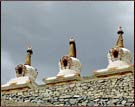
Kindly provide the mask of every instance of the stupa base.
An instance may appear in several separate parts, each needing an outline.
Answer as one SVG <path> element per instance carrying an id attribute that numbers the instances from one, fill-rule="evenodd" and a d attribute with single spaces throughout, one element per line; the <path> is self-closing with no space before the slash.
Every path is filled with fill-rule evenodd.
<path id="1" fill-rule="evenodd" d="M 1 86 L 1 90 L 4 91 L 9 90 L 7 91 L 11 90 L 15 90 L 28 88 L 29 89 L 37 87 L 37 84 L 28 77 L 18 77 L 20 78 L 15 78 L 10 80 L 10 81 L 5 84 Z"/>
<path id="2" fill-rule="evenodd" d="M 64 77 L 64 75 L 52 77 L 44 79 L 43 78 L 43 83 L 44 81 L 47 85 L 50 84 L 55 84 L 68 82 L 73 81 L 77 81 L 81 80 L 81 79 L 80 75 L 72 74 L 68 75 L 65 75 Z"/>
<path id="3" fill-rule="evenodd" d="M 134 71 L 134 65 L 124 65 L 126 66 L 116 67 L 115 67 L 103 69 L 98 70 L 93 72 L 95 76 L 100 78 L 101 77 L 108 77 L 112 76 L 123 75 L 129 73 L 133 73 Z"/>

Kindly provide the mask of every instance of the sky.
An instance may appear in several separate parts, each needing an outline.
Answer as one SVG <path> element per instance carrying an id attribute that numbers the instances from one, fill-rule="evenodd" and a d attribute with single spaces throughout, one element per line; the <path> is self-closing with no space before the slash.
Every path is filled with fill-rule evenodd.
<path id="1" fill-rule="evenodd" d="M 24 64 L 26 53 L 27 48 L 30 44 L 33 50 L 32 61 L 32 66 L 37 68 L 38 74 L 36 81 L 39 84 L 43 84 L 42 79 L 48 77 L 56 76 L 59 71 L 58 63 L 61 57 L 68 54 L 69 44 L 69 38 L 73 36 L 76 42 L 77 57 L 80 61 L 82 65 L 81 76 L 87 76 L 92 75 L 94 70 L 103 69 L 107 67 L 108 63 L 107 54 L 109 50 L 115 45 L 118 37 L 117 34 L 118 26 L 122 26 L 124 32 L 124 36 L 123 34 L 125 48 L 129 49 L 131 52 L 134 59 L 134 2 L 132 1 L 78 1 L 16 1 L 2 1 L 1 6 L 1 68 L 1 84 L 5 84 L 7 82 L 11 79 L 16 77 L 15 74 L 15 67 L 19 64 Z"/>

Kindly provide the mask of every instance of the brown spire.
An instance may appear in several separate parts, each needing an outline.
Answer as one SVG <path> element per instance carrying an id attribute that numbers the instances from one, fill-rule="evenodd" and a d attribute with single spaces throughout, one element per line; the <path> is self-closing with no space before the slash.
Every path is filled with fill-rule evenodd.
<path id="1" fill-rule="evenodd" d="M 118 29 L 118 33 L 117 31 L 118 36 L 119 36 L 115 47 L 122 47 L 123 48 L 124 47 L 123 40 L 123 36 L 122 36 L 124 32 L 123 31 L 121 25 Z"/>
<path id="2" fill-rule="evenodd" d="M 33 53 L 31 45 L 30 47 L 28 47 L 26 56 L 25 61 L 25 65 L 31 65 L 31 56 Z"/>
<path id="3" fill-rule="evenodd" d="M 73 37 L 72 36 L 69 40 L 69 54 L 67 54 L 71 57 L 75 57 L 76 59 L 76 48 L 75 41 Z"/>

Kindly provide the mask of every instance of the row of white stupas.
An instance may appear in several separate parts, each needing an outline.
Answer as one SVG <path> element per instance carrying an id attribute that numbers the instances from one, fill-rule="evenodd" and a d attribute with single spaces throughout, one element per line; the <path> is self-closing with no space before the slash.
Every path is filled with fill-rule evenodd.
<path id="1" fill-rule="evenodd" d="M 132 60 L 131 56 L 131 52 L 128 49 L 124 48 L 123 39 L 122 35 L 123 35 L 124 32 L 122 30 L 120 26 L 118 32 L 118 38 L 117 42 L 115 46 L 109 50 L 108 55 L 108 59 L 109 63 L 107 67 L 108 68 L 98 70 L 93 72 L 93 74 L 97 77 L 105 77 L 117 75 L 122 75 L 126 73 L 133 73 L 134 69 L 133 64 L 131 64 L 131 60 Z M 53 77 L 45 78 L 42 80 L 47 84 L 54 84 L 64 82 L 79 80 L 81 80 L 80 72 L 81 70 L 81 64 L 79 60 L 79 59 L 76 58 L 76 47 L 75 40 L 72 38 L 70 38 L 69 43 L 69 51 L 68 55 L 62 56 L 59 62 L 59 71 L 57 75 Z M 29 47 L 27 51 L 26 59 L 25 60 L 25 64 L 20 64 L 15 68 L 16 72 L 16 78 L 14 78 L 12 79 L 1 87 L 3 91 L 6 90 L 24 88 L 24 87 L 31 88 L 39 86 L 35 83 L 35 80 L 37 76 L 38 73 L 35 68 L 31 66 L 31 56 L 33 52 L 31 47 Z"/>

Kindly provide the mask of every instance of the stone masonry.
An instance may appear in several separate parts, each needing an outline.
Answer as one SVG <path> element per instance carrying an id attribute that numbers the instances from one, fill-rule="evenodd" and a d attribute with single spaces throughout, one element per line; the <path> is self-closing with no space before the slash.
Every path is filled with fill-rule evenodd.
<path id="1" fill-rule="evenodd" d="M 80 81 L 72 82 L 68 82 L 63 84 L 57 85 L 48 85 L 40 86 L 37 88 L 33 89 L 29 89 L 21 91 L 13 92 L 4 92 L 4 90 L 1 94 L 1 98 L 5 100 L 12 100 L 16 102 L 28 102 L 45 105 L 48 104 L 56 106 L 134 106 L 134 77 L 132 73 L 124 75 L 120 76 L 117 76 L 105 78 L 101 78 L 89 79 Z"/>

